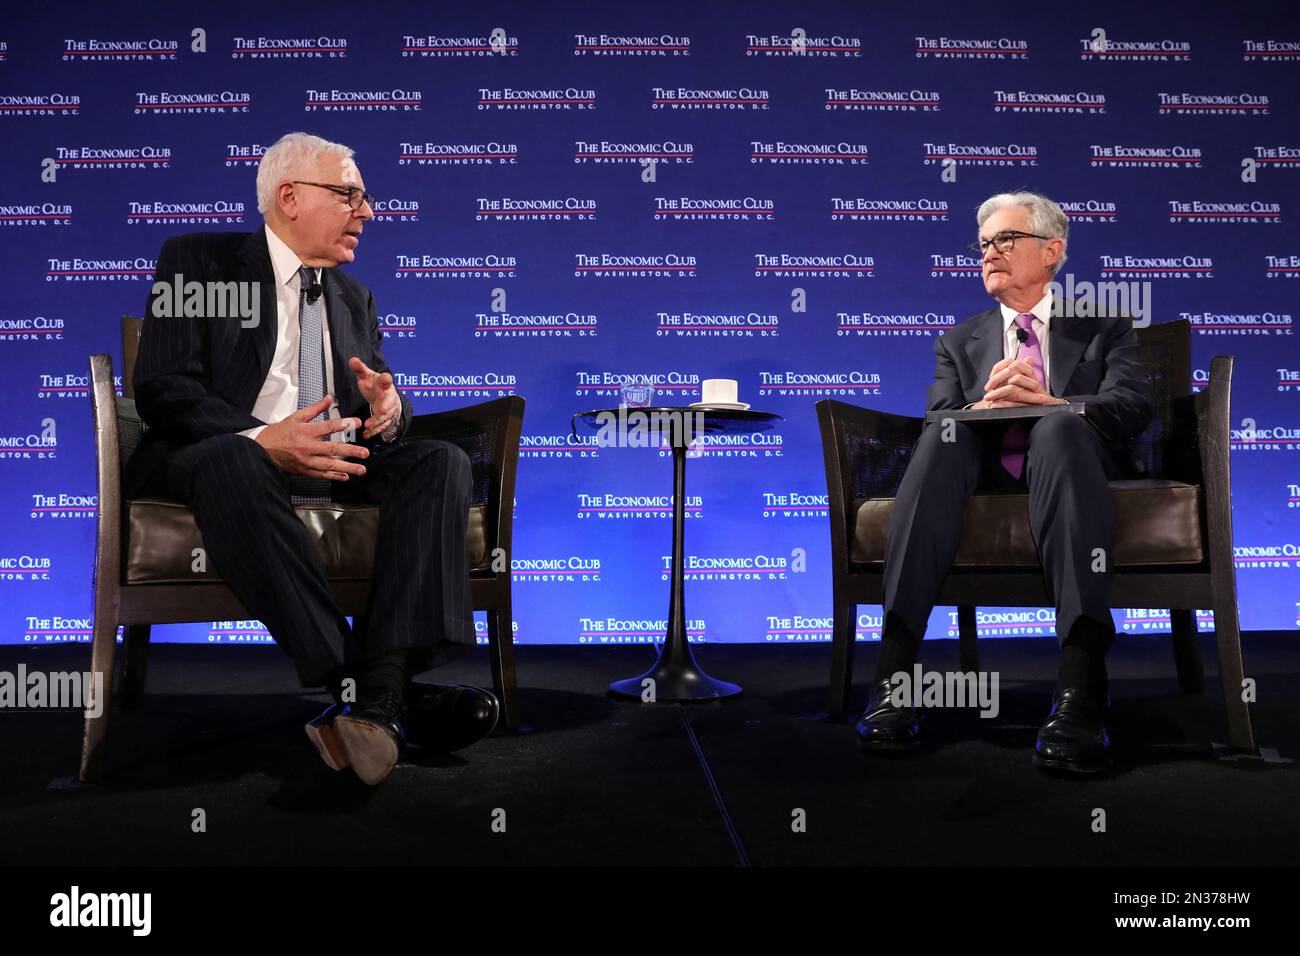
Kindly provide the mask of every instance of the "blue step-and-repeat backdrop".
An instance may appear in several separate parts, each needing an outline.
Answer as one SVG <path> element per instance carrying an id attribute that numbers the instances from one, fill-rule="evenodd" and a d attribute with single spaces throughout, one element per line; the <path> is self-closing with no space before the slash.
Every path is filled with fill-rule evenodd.
<path id="1" fill-rule="evenodd" d="M 688 628 L 701 643 L 828 641 L 832 597 L 826 491 L 813 404 L 826 396 L 898 413 L 921 413 L 937 334 L 990 305 L 966 245 L 976 237 L 975 207 L 991 193 L 1026 187 L 1058 199 L 1072 216 L 1067 270 L 1076 281 L 1149 281 L 1153 321 L 1191 320 L 1197 385 L 1215 354 L 1236 355 L 1232 452 L 1235 547 L 1244 628 L 1300 628 L 1300 340 L 1294 334 L 1300 267 L 1300 18 L 1257 4 L 1218 5 L 1060 4 L 1033 11 L 981 4 L 785 3 L 316 5 L 35 6 L 0 23 L 0 250 L 5 292 L 0 311 L 0 642 L 37 644 L 89 640 L 95 493 L 86 356 L 111 351 L 120 368 L 119 316 L 142 313 L 162 240 L 183 231 L 259 229 L 253 182 L 260 152 L 281 133 L 299 128 L 350 144 L 378 208 L 349 271 L 376 293 L 390 363 L 419 414 L 515 394 L 527 397 L 516 506 L 515 629 L 520 643 L 652 642 L 666 625 L 672 459 L 657 449 L 598 449 L 568 432 L 574 411 L 616 405 L 621 381 L 646 375 L 664 405 L 697 400 L 702 378 L 737 378 L 742 400 L 786 418 L 780 430 L 707 443 L 687 469 Z M 257 621 L 219 621 L 157 629 L 155 639 L 220 643 L 269 641 Z M 1051 609 L 981 609 L 981 630 L 989 636 L 1052 635 Z M 1115 613 L 1128 632 L 1168 630 L 1168 611 L 1130 608 Z M 956 635 L 953 609 L 935 609 L 930 635 Z M 860 638 L 879 637 L 879 608 L 861 607 Z"/>

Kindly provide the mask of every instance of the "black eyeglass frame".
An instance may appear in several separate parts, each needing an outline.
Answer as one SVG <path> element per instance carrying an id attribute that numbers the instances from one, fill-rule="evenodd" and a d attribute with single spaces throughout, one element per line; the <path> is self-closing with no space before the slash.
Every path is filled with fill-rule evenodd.
<path id="1" fill-rule="evenodd" d="M 988 240 L 982 240 L 969 244 L 967 248 L 982 258 L 987 253 L 987 249 L 991 244 L 1002 254 L 1011 252 L 1014 248 L 1016 239 L 1021 238 L 1034 238 L 1047 241 L 1053 238 L 1060 238 L 1039 235 L 1016 230 L 1004 230 Z"/>
<path id="2" fill-rule="evenodd" d="M 308 181 L 299 181 L 295 180 L 290 182 L 297 184 L 311 185 L 326 189 L 346 197 L 349 207 L 355 211 L 360 209 L 363 204 L 368 205 L 374 210 L 375 197 L 371 194 L 356 186 L 323 183 Z M 359 196 L 361 201 L 353 201 Z"/>

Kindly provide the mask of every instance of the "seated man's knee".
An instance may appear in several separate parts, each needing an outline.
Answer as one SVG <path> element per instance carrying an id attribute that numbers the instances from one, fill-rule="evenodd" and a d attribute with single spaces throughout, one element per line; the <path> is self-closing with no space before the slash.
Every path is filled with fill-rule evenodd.
<path id="1" fill-rule="evenodd" d="M 194 445 L 190 453 L 200 472 L 226 473 L 231 480 L 241 480 L 247 475 L 266 473 L 266 464 L 273 464 L 268 452 L 256 441 L 240 434 L 223 434 L 204 439 Z"/>
<path id="2" fill-rule="evenodd" d="M 1031 473 L 1041 476 L 1092 473 L 1089 467 L 1091 462 L 1097 462 L 1104 471 L 1108 471 L 1104 445 L 1098 433 L 1080 416 L 1066 413 L 1045 416 L 1029 431 L 1028 452 Z"/>
<path id="3" fill-rule="evenodd" d="M 191 490 L 220 487 L 223 493 L 251 496 L 268 493 L 273 487 L 279 487 L 278 469 L 267 451 L 256 441 L 239 434 L 222 434 L 202 440 L 186 450 L 188 474 Z"/>
<path id="4" fill-rule="evenodd" d="M 449 475 L 453 477 L 458 487 L 463 487 L 467 493 L 472 483 L 472 463 L 467 453 L 459 446 L 452 444 L 447 444 L 447 466 Z"/>
<path id="5" fill-rule="evenodd" d="M 461 447 L 449 442 L 438 440 L 424 440 L 417 443 L 420 456 L 419 467 L 445 473 L 448 488 L 463 492 L 468 495 L 472 480 L 472 471 L 470 457 Z"/>
<path id="6" fill-rule="evenodd" d="M 917 447 L 918 452 L 924 448 L 929 454 L 952 455 L 964 455 L 977 454 L 980 443 L 979 437 L 970 426 L 952 419 L 941 419 L 926 426 Z"/>
<path id="7" fill-rule="evenodd" d="M 1030 429 L 1028 443 L 1031 450 L 1037 448 L 1040 452 L 1045 449 L 1059 450 L 1086 447 L 1083 443 L 1092 444 L 1091 427 L 1082 416 L 1066 413 L 1059 413 L 1044 416 Z"/>

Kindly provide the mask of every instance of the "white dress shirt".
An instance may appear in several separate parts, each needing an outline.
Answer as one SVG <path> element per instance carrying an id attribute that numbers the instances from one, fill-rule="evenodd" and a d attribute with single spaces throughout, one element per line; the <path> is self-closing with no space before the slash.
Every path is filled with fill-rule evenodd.
<path id="1" fill-rule="evenodd" d="M 276 310 L 277 332 L 276 346 L 265 380 L 250 414 L 268 424 L 279 422 L 297 411 L 299 354 L 301 334 L 299 313 L 301 291 L 298 271 L 303 265 L 297 254 L 267 226 L 264 226 L 276 287 Z M 321 313 L 323 350 L 325 357 L 325 390 L 333 398 L 326 417 L 337 421 L 341 416 L 334 387 L 331 342 L 325 295 L 321 295 L 318 301 Z M 238 433 L 255 440 L 267 425 L 261 425 Z M 381 435 L 385 441 L 391 441 L 400 423 L 396 421 Z M 342 441 L 342 431 L 330 435 L 331 440 Z M 319 283 L 319 270 L 313 270 L 316 274 Z"/>
<path id="2" fill-rule="evenodd" d="M 1048 377 L 1050 364 L 1050 325 L 1053 303 L 1052 295 L 1050 289 L 1029 312 L 1034 316 L 1031 327 L 1038 339 L 1042 360 L 1043 377 L 1046 392 L 1050 394 L 1050 381 Z M 1019 353 L 1020 343 L 1016 331 L 1018 327 L 1014 322 L 1020 313 L 1004 304 L 999 303 L 1003 322 L 1003 345 L 1004 359 L 1017 358 Z M 969 403 L 962 409 L 971 409 L 976 403 Z"/>
<path id="3" fill-rule="evenodd" d="M 1037 337 L 1042 357 L 1042 367 L 1044 382 L 1049 383 L 1048 372 L 1050 365 L 1050 338 L 1049 334 L 1053 300 L 1049 290 L 1029 312 L 1033 315 L 1032 328 Z M 1000 304 L 1004 327 L 1004 358 L 1017 358 L 1019 351 L 1020 343 L 1016 333 L 1017 327 L 1015 320 L 1020 313 L 1004 304 Z"/>

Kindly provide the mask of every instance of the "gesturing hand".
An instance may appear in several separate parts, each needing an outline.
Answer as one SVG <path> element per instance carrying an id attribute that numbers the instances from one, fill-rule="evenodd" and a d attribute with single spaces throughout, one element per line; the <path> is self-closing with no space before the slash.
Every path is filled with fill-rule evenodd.
<path id="1" fill-rule="evenodd" d="M 309 421 L 329 408 L 333 398 L 327 395 L 315 404 L 297 411 L 281 421 L 269 425 L 258 434 L 256 441 L 265 448 L 276 465 L 286 472 L 302 476 L 340 481 L 346 481 L 350 475 L 363 476 L 366 472 L 365 465 L 345 460 L 346 458 L 369 458 L 370 450 L 363 446 L 328 440 L 331 434 L 361 426 L 357 418 L 344 418 L 314 422 Z"/>
<path id="2" fill-rule="evenodd" d="M 371 369 L 357 357 L 353 356 L 349 360 L 349 367 L 357 377 L 358 389 L 370 405 L 371 417 L 366 420 L 362 437 L 367 439 L 377 434 L 382 434 L 399 418 L 402 412 L 401 400 L 393 383 L 393 376 L 388 372 L 378 373 Z"/>
<path id="3" fill-rule="evenodd" d="M 985 386 L 985 396 L 972 408 L 996 408 L 1040 404 L 1060 404 L 1065 400 L 1049 394 L 1034 372 L 1032 355 L 1022 359 L 1003 359 L 994 365 Z"/>

